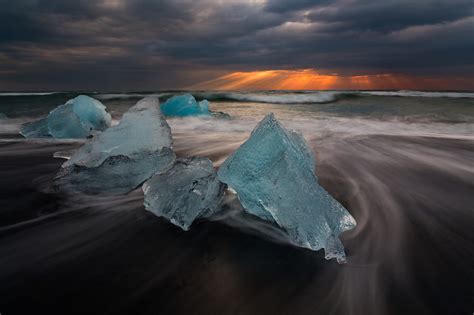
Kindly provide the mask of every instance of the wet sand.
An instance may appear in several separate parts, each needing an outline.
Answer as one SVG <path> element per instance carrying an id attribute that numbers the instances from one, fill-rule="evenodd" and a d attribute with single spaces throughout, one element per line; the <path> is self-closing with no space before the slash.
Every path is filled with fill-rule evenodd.
<path id="1" fill-rule="evenodd" d="M 259 228 L 263 223 L 248 216 L 238 214 L 195 223 L 189 232 L 185 232 L 143 210 L 141 190 L 119 197 L 63 196 L 49 190 L 48 184 L 63 161 L 51 157 L 54 152 L 72 149 L 76 144 L 37 144 L 21 141 L 0 144 L 0 313 L 6 314 L 316 314 L 471 314 L 474 310 L 474 141 L 437 138 L 373 136 L 338 139 L 316 140 L 311 142 L 318 161 L 317 170 L 321 184 L 351 212 L 358 222 L 357 228 L 342 235 L 349 262 L 344 266 L 324 259 L 323 254 L 272 241 L 270 235 Z M 178 152 L 184 153 L 178 137 L 176 144 Z M 233 208 L 235 201 L 229 201 L 226 208 Z"/>

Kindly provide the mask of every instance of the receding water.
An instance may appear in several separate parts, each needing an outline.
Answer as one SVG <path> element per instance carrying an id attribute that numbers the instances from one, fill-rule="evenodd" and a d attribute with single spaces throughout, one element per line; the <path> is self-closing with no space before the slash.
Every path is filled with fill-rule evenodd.
<path id="1" fill-rule="evenodd" d="M 208 156 L 218 165 L 246 139 L 257 122 L 269 112 L 274 112 L 286 128 L 301 130 L 316 155 L 319 180 L 322 185 L 349 210 L 358 222 L 357 228 L 342 235 L 349 262 L 344 265 L 324 260 L 324 254 L 290 246 L 283 231 L 243 213 L 237 200 L 228 195 L 222 212 L 209 220 L 196 222 L 187 233 L 145 211 L 140 189 L 122 197 L 60 195 L 51 189 L 50 182 L 63 161 L 52 155 L 66 156 L 84 141 L 71 141 L 22 139 L 17 133 L 22 123 L 36 119 L 77 94 L 63 93 L 44 95 L 0 95 L 0 111 L 10 118 L 0 121 L 0 314 L 44 313 L 55 314 L 424 314 L 471 314 L 474 310 L 474 100 L 472 93 L 454 94 L 372 93 L 283 93 L 279 92 L 221 93 L 200 91 L 197 96 L 211 98 L 211 109 L 228 113 L 233 119 L 180 118 L 168 120 L 174 134 L 174 148 L 179 156 Z M 94 95 L 102 100 L 117 122 L 125 111 L 146 93 L 109 93 Z M 165 100 L 174 92 L 153 93 Z"/>

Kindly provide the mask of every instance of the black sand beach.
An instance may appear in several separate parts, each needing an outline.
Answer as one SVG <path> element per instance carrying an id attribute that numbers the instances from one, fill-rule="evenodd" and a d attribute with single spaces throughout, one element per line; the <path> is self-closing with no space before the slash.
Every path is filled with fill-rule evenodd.
<path id="1" fill-rule="evenodd" d="M 474 0 L 0 0 L 0 315 L 470 315 L 474 313 Z"/>
<path id="2" fill-rule="evenodd" d="M 120 197 L 58 195 L 47 186 L 63 160 L 52 158 L 53 152 L 69 150 L 79 144 L 37 143 L 11 139 L 0 144 L 0 189 L 2 193 L 0 212 L 0 309 L 1 314 L 316 314 L 470 314 L 473 309 L 474 258 L 473 165 L 474 141 L 459 139 L 395 136 L 362 136 L 333 140 L 314 139 L 311 144 L 316 154 L 318 175 L 323 186 L 345 206 L 358 221 L 357 228 L 342 235 L 349 261 L 345 266 L 324 259 L 323 254 L 272 241 L 269 236 L 252 228 L 264 224 L 238 213 L 214 220 L 196 222 L 188 233 L 143 210 L 141 190 Z M 181 148 L 179 135 L 175 141 L 176 150 L 185 156 L 187 150 Z"/>

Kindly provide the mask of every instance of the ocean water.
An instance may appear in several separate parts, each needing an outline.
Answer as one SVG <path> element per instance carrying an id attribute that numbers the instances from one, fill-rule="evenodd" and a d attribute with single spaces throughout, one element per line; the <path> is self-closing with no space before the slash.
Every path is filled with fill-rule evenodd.
<path id="1" fill-rule="evenodd" d="M 286 128 L 301 131 L 316 155 L 316 168 L 322 185 L 349 210 L 358 222 L 357 228 L 342 235 L 348 261 L 344 266 L 324 259 L 323 254 L 291 246 L 283 232 L 271 225 L 243 213 L 238 201 L 228 196 L 221 214 L 194 224 L 187 233 L 143 210 L 143 194 L 138 190 L 121 197 L 61 195 L 51 189 L 50 182 L 66 156 L 82 144 L 82 140 L 23 139 L 17 132 L 22 124 L 45 116 L 50 110 L 79 94 L 67 92 L 33 93 L 0 93 L 0 112 L 9 118 L 0 120 L 0 314 L 23 314 L 30 310 L 52 314 L 388 314 L 472 314 L 474 306 L 474 92 L 368 91 L 230 92 L 192 91 L 198 99 L 208 98 L 211 110 L 228 113 L 232 119 L 174 118 L 168 120 L 174 136 L 174 147 L 179 157 L 208 156 L 217 166 L 245 140 L 258 121 L 272 111 Z M 86 93 L 104 102 L 116 123 L 124 112 L 143 96 L 156 95 L 162 102 L 180 91 L 134 93 Z"/>

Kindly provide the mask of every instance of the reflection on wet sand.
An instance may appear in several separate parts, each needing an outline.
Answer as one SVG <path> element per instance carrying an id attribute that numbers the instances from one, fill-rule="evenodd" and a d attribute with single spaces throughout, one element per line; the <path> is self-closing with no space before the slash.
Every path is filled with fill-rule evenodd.
<path id="1" fill-rule="evenodd" d="M 47 186 L 62 160 L 52 158 L 53 152 L 72 150 L 78 143 L 40 145 L 22 141 L 3 144 L 0 151 L 0 167 L 2 192 L 2 209 L 15 209 L 16 214 L 3 210 L 1 221 L 9 224 L 0 229 L 0 309 L 6 313 L 23 313 L 30 307 L 49 313 L 96 313 L 261 314 L 265 313 L 284 314 L 460 314 L 469 312 L 472 305 L 474 217 L 471 207 L 474 178 L 472 169 L 474 144 L 473 140 L 402 136 L 333 136 L 322 138 L 318 135 L 305 133 L 317 157 L 317 169 L 322 185 L 349 209 L 358 222 L 357 229 L 342 234 L 348 257 L 348 264 L 341 266 L 334 262 L 324 260 L 323 254 L 290 246 L 281 230 L 243 213 L 237 200 L 229 196 L 224 207 L 226 211 L 206 221 L 198 221 L 189 232 L 184 232 L 144 211 L 140 189 L 124 197 L 58 196 Z M 246 138 L 246 132 L 200 136 L 178 131 L 175 135 L 175 148 L 179 155 L 206 155 L 219 163 Z"/>

